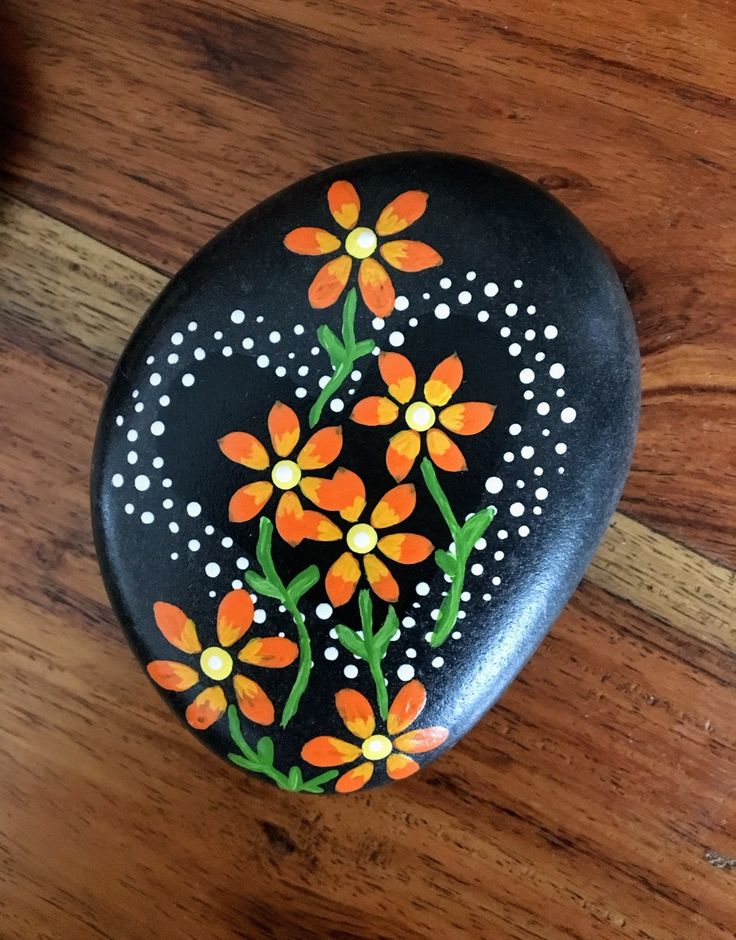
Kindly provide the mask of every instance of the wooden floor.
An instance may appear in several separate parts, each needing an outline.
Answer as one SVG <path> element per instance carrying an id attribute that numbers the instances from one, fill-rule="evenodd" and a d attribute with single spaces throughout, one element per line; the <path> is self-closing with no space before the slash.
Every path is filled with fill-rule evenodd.
<path id="1" fill-rule="evenodd" d="M 379 3 L 296 0 L 123 0 L 117 3 L 6 0 L 0 18 L 0 487 L 0 937 L 4 940 L 91 940 L 403 938 L 730 940 L 736 932 L 736 241 L 736 5 L 728 0 L 624 0 L 616 4 L 449 0 Z M 149 301 L 190 253 L 229 220 L 280 187 L 330 163 L 368 153 L 419 147 L 451 149 L 501 162 L 554 191 L 596 234 L 614 257 L 635 312 L 643 356 L 643 407 L 638 447 L 619 513 L 585 580 L 540 650 L 494 710 L 450 753 L 417 779 L 361 798 L 301 798 L 230 771 L 176 724 L 133 660 L 106 602 L 90 540 L 88 470 L 97 414 L 116 356 Z"/>

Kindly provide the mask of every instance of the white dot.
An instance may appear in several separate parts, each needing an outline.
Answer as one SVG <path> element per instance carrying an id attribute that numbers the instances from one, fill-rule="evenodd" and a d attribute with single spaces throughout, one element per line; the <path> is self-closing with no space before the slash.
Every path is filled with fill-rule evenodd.
<path id="1" fill-rule="evenodd" d="M 375 346 L 372 351 L 372 356 L 376 356 L 380 355 L 381 351 L 381 347 Z"/>
<path id="2" fill-rule="evenodd" d="M 510 506 L 509 511 L 512 516 L 518 517 L 524 514 L 525 508 L 523 504 L 519 502 L 515 502 Z"/>
<path id="3" fill-rule="evenodd" d="M 536 313 L 536 307 L 533 305 L 529 305 L 527 308 L 527 313 L 532 315 Z"/>
<path id="4" fill-rule="evenodd" d="M 544 328 L 544 334 L 545 338 L 549 339 L 553 339 L 557 337 L 558 333 L 557 328 L 553 325 L 549 325 Z"/>
<path id="5" fill-rule="evenodd" d="M 269 341 L 273 344 L 278 343 L 281 339 L 281 335 L 279 331 L 273 330 L 275 331 L 270 332 L 269 337 Z"/>
<path id="6" fill-rule="evenodd" d="M 262 354 L 257 357 L 256 363 L 258 367 L 262 368 L 266 368 L 269 364 L 269 358 L 266 354 Z"/>
<path id="7" fill-rule="evenodd" d="M 325 620 L 329 619 L 333 612 L 333 608 L 327 603 L 324 602 L 317 605 L 315 612 L 318 618 Z"/>
<path id="8" fill-rule="evenodd" d="M 383 318 L 375 317 L 372 321 L 372 325 L 375 330 L 382 330 L 385 326 L 385 321 Z"/>
<path id="9" fill-rule="evenodd" d="M 575 409 L 571 407 L 568 407 L 563 409 L 560 415 L 562 422 L 568 424 L 573 422 L 576 417 L 576 413 Z"/>
<path id="10" fill-rule="evenodd" d="M 156 421 L 152 423 L 150 428 L 151 432 L 154 436 L 162 436 L 165 430 L 165 424 L 161 421 Z"/>
<path id="11" fill-rule="evenodd" d="M 430 615 L 432 620 L 436 621 L 438 619 L 439 615 L 439 609 L 433 609 Z"/>
<path id="12" fill-rule="evenodd" d="M 170 353 L 167 357 L 167 362 L 172 365 L 178 363 L 179 357 L 177 353 Z"/>
<path id="13" fill-rule="evenodd" d="M 141 522 L 144 524 L 149 524 L 153 523 L 155 518 L 153 513 L 149 511 L 146 511 L 141 514 Z"/>
<path id="14" fill-rule="evenodd" d="M 301 377 L 306 376 L 309 372 L 309 367 L 305 365 L 303 365 L 298 368 L 298 375 L 303 376 Z"/>
<path id="15" fill-rule="evenodd" d="M 236 565 L 239 570 L 246 570 L 249 566 L 249 562 L 247 558 L 243 557 L 239 557 L 236 561 Z"/>
<path id="16" fill-rule="evenodd" d="M 418 324 L 418 319 L 415 317 L 411 317 L 408 322 L 410 327 L 416 327 Z"/>
<path id="17" fill-rule="evenodd" d="M 458 296 L 458 300 L 461 304 L 465 305 L 470 303 L 472 299 L 472 295 L 470 291 L 461 291 Z"/>
<path id="18" fill-rule="evenodd" d="M 324 657 L 328 660 L 333 661 L 337 659 L 339 654 L 337 648 L 333 646 L 328 646 L 324 651 Z"/>
<path id="19" fill-rule="evenodd" d="M 485 538 L 481 536 L 475 543 L 474 548 L 480 551 L 484 550 L 487 546 L 487 542 Z M 468 598 L 461 598 L 464 600 L 470 600 L 469 595 Z"/>
<path id="20" fill-rule="evenodd" d="M 517 480 L 516 483 L 517 488 L 523 489 L 525 486 L 525 482 L 522 480 Z"/>
<path id="21" fill-rule="evenodd" d="M 124 422 L 124 419 L 122 415 L 118 415 L 116 418 L 116 422 L 117 426 L 122 426 Z"/>
<path id="22" fill-rule="evenodd" d="M 389 336 L 389 342 L 391 346 L 396 347 L 400 347 L 404 342 L 405 337 L 403 333 L 399 331 L 393 331 Z"/>
<path id="23" fill-rule="evenodd" d="M 530 329 L 525 331 L 524 336 L 527 341 L 530 341 L 534 339 L 536 335 L 536 332 L 532 329 Z"/>
<path id="24" fill-rule="evenodd" d="M 213 578 L 217 577 L 220 573 L 220 566 L 215 562 L 209 562 L 205 567 L 205 572 L 208 577 Z"/>
<path id="25" fill-rule="evenodd" d="M 511 356 L 518 356 L 521 352 L 521 348 L 520 344 L 516 343 L 512 343 L 509 347 L 508 351 Z"/>
<path id="26" fill-rule="evenodd" d="M 161 481 L 163 487 L 168 488 L 172 486 L 172 480 L 169 478 L 165 478 Z"/>
<path id="27" fill-rule="evenodd" d="M 558 473 L 560 474 L 564 474 L 565 471 L 563 466 L 558 468 Z"/>
<path id="28" fill-rule="evenodd" d="M 159 404 L 164 407 L 167 407 L 170 403 L 170 398 L 168 395 L 164 395 L 159 398 Z"/>
<path id="29" fill-rule="evenodd" d="M 186 509 L 187 514 L 192 518 L 195 518 L 199 516 L 201 512 L 201 506 L 197 501 L 192 501 L 187 504 Z"/>
<path id="30" fill-rule="evenodd" d="M 444 660 L 441 656 L 436 656 L 432 661 L 432 666 L 436 668 L 441 668 L 444 664 Z"/>
<path id="31" fill-rule="evenodd" d="M 177 345 L 181 345 L 183 341 L 183 334 L 180 332 L 175 332 L 171 337 L 172 344 Z"/>
<path id="32" fill-rule="evenodd" d="M 224 357 L 228 357 L 232 356 L 233 351 L 231 346 L 227 345 L 225 346 L 224 346 L 222 350 L 222 354 Z"/>
<path id="33" fill-rule="evenodd" d="M 497 295 L 499 290 L 498 285 L 493 282 L 488 282 L 484 287 L 484 292 L 487 297 L 493 297 Z"/>
<path id="34" fill-rule="evenodd" d="M 471 572 L 474 576 L 478 576 L 482 574 L 484 569 L 482 564 L 476 563 L 471 566 Z"/>
<path id="35" fill-rule="evenodd" d="M 134 481 L 134 485 L 136 489 L 142 492 L 148 490 L 150 484 L 150 480 L 145 474 L 141 474 L 136 476 Z"/>
<path id="36" fill-rule="evenodd" d="M 195 539 L 191 539 L 188 543 L 188 547 L 193 553 L 199 550 L 201 546 L 199 541 Z"/>
<path id="37" fill-rule="evenodd" d="M 548 491 L 545 487 L 540 487 L 535 490 L 535 497 L 540 500 L 545 500 L 548 496 Z"/>
<path id="38" fill-rule="evenodd" d="M 257 609 L 254 614 L 254 622 L 259 623 L 265 623 L 267 615 L 265 610 L 261 609 Z"/>
<path id="39" fill-rule="evenodd" d="M 124 508 L 126 513 L 130 515 L 134 512 L 134 505 L 131 503 L 126 503 Z"/>
<path id="40" fill-rule="evenodd" d="M 246 350 L 249 350 L 253 348 L 254 344 L 254 339 L 247 337 L 242 340 L 241 346 Z"/>
<path id="41" fill-rule="evenodd" d="M 122 474 L 117 473 L 112 476 L 111 482 L 113 486 L 118 488 L 122 486 L 124 482 L 124 478 Z"/>
<path id="42" fill-rule="evenodd" d="M 494 576 L 492 579 L 492 585 L 497 586 L 501 584 L 501 578 L 498 576 Z"/>
<path id="43" fill-rule="evenodd" d="M 242 324 L 245 319 L 245 315 L 244 311 L 240 309 L 237 309 L 232 312 L 230 317 L 231 321 L 235 324 Z"/>
<path id="44" fill-rule="evenodd" d="M 518 533 L 521 537 L 525 537 L 529 535 L 530 531 L 529 527 L 525 525 L 524 525 L 520 527 L 519 526 Z"/>
<path id="45" fill-rule="evenodd" d="M 286 371 L 285 367 L 281 366 L 277 366 L 275 370 L 275 372 L 276 376 L 280 377 L 284 377 L 286 375 Z"/>
<path id="46" fill-rule="evenodd" d="M 243 587 L 243 583 L 242 581 L 238 579 L 234 579 L 231 583 L 231 587 L 236 590 L 242 589 Z"/>
<path id="47" fill-rule="evenodd" d="M 567 450 L 567 445 L 562 442 L 555 445 L 555 452 L 560 455 L 565 454 Z"/>
<path id="48" fill-rule="evenodd" d="M 513 462 L 514 458 L 514 454 L 509 451 L 504 453 L 503 457 L 504 461 L 508 463 Z"/>
<path id="49" fill-rule="evenodd" d="M 500 550 L 499 550 L 494 553 L 494 559 L 497 561 L 503 560 L 505 556 L 504 552 Z"/>
<path id="50" fill-rule="evenodd" d="M 134 399 L 138 398 L 139 394 L 139 390 L 138 389 L 134 389 L 131 393 L 132 398 Z"/>
<path id="51" fill-rule="evenodd" d="M 402 682 L 407 682 L 414 678 L 415 672 L 414 667 L 408 663 L 404 663 L 397 669 L 397 676 Z"/>
<path id="52" fill-rule="evenodd" d="M 511 303 L 505 306 L 505 311 L 508 316 L 515 316 L 518 311 L 518 305 Z"/>
<path id="53" fill-rule="evenodd" d="M 170 522 L 168 527 L 171 532 L 175 534 L 179 532 L 179 525 L 175 521 L 171 521 L 173 522 Z"/>
<path id="54" fill-rule="evenodd" d="M 525 459 L 529 459 L 533 456 L 535 451 L 533 446 L 526 445 L 521 448 L 521 456 Z"/>
<path id="55" fill-rule="evenodd" d="M 215 331 L 213 335 L 214 339 L 219 341 L 223 338 L 223 334 L 222 331 L 217 330 L 219 331 Z"/>
<path id="56" fill-rule="evenodd" d="M 527 400 L 532 400 L 534 397 L 534 392 L 528 389 L 524 392 L 523 398 Z"/>
<path id="57" fill-rule="evenodd" d="M 149 376 L 149 381 L 152 386 L 158 386 L 161 382 L 161 375 L 158 373 L 152 373 L 150 377 Z"/>
<path id="58" fill-rule="evenodd" d="M 533 507 L 533 514 L 537 515 L 541 515 L 542 513 L 542 509 L 540 506 L 537 506 Z"/>
<path id="59" fill-rule="evenodd" d="M 416 593 L 421 596 L 427 596 L 429 593 L 429 585 L 425 582 L 419 582 L 416 586 Z"/>
<path id="60" fill-rule="evenodd" d="M 519 374 L 520 381 L 525 384 L 528 384 L 534 381 L 535 375 L 532 369 L 526 368 L 521 370 Z"/>
<path id="61" fill-rule="evenodd" d="M 409 658 L 416 658 L 417 654 L 416 650 L 412 646 L 405 651 L 405 655 Z"/>
<path id="62" fill-rule="evenodd" d="M 499 332 L 502 337 L 507 338 L 511 335 L 511 329 L 507 326 L 505 326 L 501 328 Z"/>
<path id="63" fill-rule="evenodd" d="M 482 310 L 477 313 L 477 318 L 479 322 L 487 322 L 489 318 L 489 314 L 487 310 Z"/>
<path id="64" fill-rule="evenodd" d="M 197 322 L 195 321 L 190 321 L 188 325 L 188 329 L 191 333 L 192 332 L 196 331 L 197 327 Z"/>
<path id="65" fill-rule="evenodd" d="M 564 397 L 565 393 L 563 389 L 561 388 L 559 389 L 558 389 L 556 393 L 557 397 Z"/>
<path id="66" fill-rule="evenodd" d="M 186 373 L 181 377 L 182 384 L 186 387 L 190 387 L 194 384 L 195 380 L 194 376 L 190 373 Z"/>
<path id="67" fill-rule="evenodd" d="M 439 283 L 441 288 L 445 289 L 449 289 L 451 287 L 452 283 L 451 279 L 448 277 L 441 278 Z"/>
<path id="68" fill-rule="evenodd" d="M 562 378 L 565 373 L 564 366 L 560 363 L 555 363 L 550 366 L 549 373 L 550 377 L 554 379 L 558 379 Z"/>
<path id="69" fill-rule="evenodd" d="M 403 311 L 407 309 L 409 305 L 408 298 L 402 295 L 396 297 L 395 301 L 394 308 L 399 311 Z"/>
<path id="70" fill-rule="evenodd" d="M 167 498 L 163 500 L 162 504 L 163 508 L 167 509 L 171 509 L 173 506 L 173 500 L 169 498 Z"/>
<path id="71" fill-rule="evenodd" d="M 503 486 L 503 482 L 500 478 L 496 476 L 492 476 L 486 480 L 485 487 L 488 492 L 492 494 L 496 494 L 502 491 Z"/>
<path id="72" fill-rule="evenodd" d="M 333 412 L 338 413 L 344 411 L 344 403 L 341 399 L 337 398 L 333 398 L 330 403 L 330 407 Z"/>
<path id="73" fill-rule="evenodd" d="M 135 406 L 134 410 L 139 413 L 143 411 L 144 409 L 144 405 L 142 402 L 138 402 Z"/>
<path id="74" fill-rule="evenodd" d="M 539 352 L 535 354 L 535 361 L 540 362 L 544 360 L 545 358 L 545 353 L 543 352 Z"/>
<path id="75" fill-rule="evenodd" d="M 210 525 L 206 525 L 204 530 L 207 535 L 211 535 L 214 534 L 214 526 Z"/>
<path id="76" fill-rule="evenodd" d="M 407 628 L 415 627 L 416 623 L 415 619 L 409 616 L 405 616 L 402 621 L 402 625 Z"/>
<path id="77" fill-rule="evenodd" d="M 137 440 L 138 436 L 138 432 L 134 429 L 130 429 L 127 433 L 127 441 L 133 442 Z"/>
<path id="78" fill-rule="evenodd" d="M 436 306 L 434 310 L 435 316 L 439 319 L 444 319 L 448 318 L 450 314 L 450 310 L 449 306 L 445 303 L 441 303 Z"/>
<path id="79" fill-rule="evenodd" d="M 330 377 L 326 375 L 322 375 L 324 376 L 321 376 L 318 383 L 320 388 L 324 389 L 330 380 Z"/>
<path id="80" fill-rule="evenodd" d="M 307 389 L 303 387 L 297 387 L 295 390 L 295 394 L 297 398 L 302 398 L 306 397 L 307 393 Z"/>
<path id="81" fill-rule="evenodd" d="M 355 665 L 349 664 L 344 668 L 343 673 L 346 678 L 351 679 L 357 677 L 358 673 L 358 669 Z"/>
<path id="82" fill-rule="evenodd" d="M 545 402 L 540 402 L 537 406 L 536 410 L 538 414 L 544 416 L 550 413 L 550 407 L 549 403 Z"/>
<path id="83" fill-rule="evenodd" d="M 310 349 L 312 355 L 317 355 L 320 353 L 321 349 L 319 346 L 315 346 Z"/>
<path id="84" fill-rule="evenodd" d="M 535 476 L 539 476 L 543 475 L 544 470 L 540 467 L 536 467 L 535 466 L 534 471 Z"/>
<path id="85" fill-rule="evenodd" d="M 514 436 L 516 436 L 521 433 L 522 428 L 520 424 L 516 423 L 509 426 L 509 433 Z"/>
<path id="86" fill-rule="evenodd" d="M 229 536 L 225 536 L 221 541 L 221 545 L 225 548 L 231 548 L 233 545 L 233 539 Z"/>
<path id="87" fill-rule="evenodd" d="M 523 282 L 521 279 L 518 279 L 514 280 L 513 285 L 517 289 L 522 287 L 523 286 Z"/>
<path id="88" fill-rule="evenodd" d="M 476 279 L 476 275 L 477 276 L 475 271 L 470 271 L 466 273 L 466 278 L 468 281 L 472 281 Z"/>

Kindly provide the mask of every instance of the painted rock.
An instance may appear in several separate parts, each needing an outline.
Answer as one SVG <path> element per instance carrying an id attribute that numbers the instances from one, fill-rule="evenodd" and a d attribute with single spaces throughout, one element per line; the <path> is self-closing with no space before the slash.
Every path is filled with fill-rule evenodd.
<path id="1" fill-rule="evenodd" d="M 290 187 L 244 215 L 210 242 L 172 281 L 141 322 L 119 362 L 102 415 L 93 469 L 93 511 L 100 562 L 111 601 L 150 679 L 194 734 L 232 764 L 293 791 L 349 793 L 412 775 L 459 739 L 498 698 L 546 633 L 581 577 L 615 507 L 630 459 L 638 412 L 639 362 L 632 320 L 621 285 L 603 252 L 579 222 L 555 200 L 515 174 L 482 162 L 448 155 L 421 153 L 374 157 L 328 170 Z"/>

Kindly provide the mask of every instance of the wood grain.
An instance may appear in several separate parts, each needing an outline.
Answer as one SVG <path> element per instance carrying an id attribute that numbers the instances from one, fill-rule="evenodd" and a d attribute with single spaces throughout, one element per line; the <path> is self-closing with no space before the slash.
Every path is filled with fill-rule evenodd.
<path id="1" fill-rule="evenodd" d="M 130 653 L 104 597 L 89 534 L 87 479 L 92 440 L 104 385 L 125 339 L 165 278 L 138 262 L 12 198 L 2 205 L 0 288 L 0 503 L 5 557 L 0 572 L 0 629 L 5 705 L 0 714 L 0 935 L 6 940 L 134 940 L 205 935 L 215 940 L 234 938 L 422 938 L 433 935 L 546 940 L 732 938 L 736 924 L 733 870 L 716 868 L 711 860 L 735 855 L 733 633 L 736 611 L 732 573 L 619 513 L 581 589 L 544 644 L 495 709 L 448 755 L 415 780 L 358 798 L 303 798 L 281 793 L 222 764 L 173 721 Z"/>

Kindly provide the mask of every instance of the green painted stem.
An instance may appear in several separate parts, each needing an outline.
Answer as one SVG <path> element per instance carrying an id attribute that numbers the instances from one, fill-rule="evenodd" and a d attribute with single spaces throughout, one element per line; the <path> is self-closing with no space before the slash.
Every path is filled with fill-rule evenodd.
<path id="1" fill-rule="evenodd" d="M 343 308 L 342 325 L 342 342 L 336 335 L 332 329 L 324 323 L 317 330 L 318 341 L 328 354 L 333 370 L 333 374 L 329 381 L 321 391 L 309 414 L 310 428 L 318 423 L 325 405 L 349 377 L 357 360 L 371 353 L 376 344 L 370 338 L 357 342 L 355 338 L 355 322 L 357 303 L 357 293 L 354 287 L 348 291 Z"/>
<path id="2" fill-rule="evenodd" d="M 469 557 L 477 541 L 484 534 L 496 514 L 495 508 L 491 506 L 485 508 L 472 515 L 461 525 L 458 521 L 446 495 L 440 484 L 434 466 L 426 456 L 422 461 L 421 470 L 426 486 L 444 519 L 455 547 L 452 551 L 439 550 L 435 552 L 435 560 L 439 567 L 450 579 L 450 589 L 440 605 L 439 614 L 430 641 L 432 647 L 437 647 L 444 643 L 452 631 L 457 620 Z"/>
<path id="3" fill-rule="evenodd" d="M 281 726 L 285 728 L 298 709 L 300 700 L 307 686 L 311 669 L 312 655 L 311 642 L 304 618 L 298 607 L 299 600 L 319 579 L 319 572 L 316 566 L 310 566 L 294 578 L 287 588 L 277 573 L 273 560 L 272 552 L 273 524 L 269 518 L 262 517 L 260 521 L 259 537 L 256 552 L 257 557 L 262 570 L 262 575 L 252 572 L 247 572 L 245 577 L 249 585 L 256 591 L 279 600 L 290 614 L 296 627 L 299 649 L 299 663 L 296 676 L 282 713 Z"/>
<path id="4" fill-rule="evenodd" d="M 343 647 L 357 657 L 367 663 L 375 686 L 378 711 L 383 719 L 387 718 L 388 708 L 388 694 L 381 664 L 388 646 L 398 627 L 398 618 L 393 607 L 389 605 L 386 617 L 378 631 L 374 633 L 373 622 L 373 604 L 370 591 L 365 589 L 360 592 L 359 603 L 362 631 L 362 635 L 342 624 L 337 625 L 338 639 Z"/>

